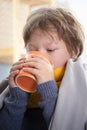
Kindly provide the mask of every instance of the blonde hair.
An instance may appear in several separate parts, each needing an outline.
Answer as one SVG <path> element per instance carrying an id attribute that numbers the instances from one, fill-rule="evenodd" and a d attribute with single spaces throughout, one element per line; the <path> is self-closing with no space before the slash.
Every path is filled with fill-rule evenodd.
<path id="1" fill-rule="evenodd" d="M 24 40 L 25 44 L 26 47 L 31 35 L 36 29 L 40 29 L 44 31 L 49 31 L 51 30 L 51 26 L 49 25 L 52 25 L 57 31 L 59 37 L 62 38 L 65 43 L 68 50 L 71 55 L 76 54 L 74 55 L 80 56 L 83 50 L 84 35 L 81 25 L 77 20 L 71 13 L 64 9 L 60 8 L 40 8 L 40 9 L 33 11 L 32 11 L 27 20 L 24 28 L 23 35 Z"/>

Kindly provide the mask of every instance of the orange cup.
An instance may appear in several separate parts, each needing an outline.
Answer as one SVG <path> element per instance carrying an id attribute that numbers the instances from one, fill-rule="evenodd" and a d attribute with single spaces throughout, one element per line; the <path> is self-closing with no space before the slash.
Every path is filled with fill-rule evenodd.
<path id="1" fill-rule="evenodd" d="M 33 74 L 26 72 L 25 72 L 21 69 L 18 75 L 16 76 L 15 81 L 18 86 L 18 87 L 27 92 L 31 92 L 32 93 L 36 91 L 36 86 L 37 84 L 35 76 Z M 49 57 L 47 57 L 49 56 L 41 52 L 37 51 L 32 51 L 28 53 L 27 56 L 24 57 L 29 58 L 29 56 L 33 54 L 41 56 L 44 58 L 45 58 L 49 61 L 50 61 Z"/>

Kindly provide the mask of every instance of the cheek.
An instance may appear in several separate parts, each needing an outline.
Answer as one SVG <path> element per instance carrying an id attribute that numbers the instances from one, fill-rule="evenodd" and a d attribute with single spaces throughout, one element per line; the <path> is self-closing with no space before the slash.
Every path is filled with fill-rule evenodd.
<path id="1" fill-rule="evenodd" d="M 51 61 L 54 67 L 54 69 L 65 65 L 70 57 L 71 56 L 67 55 L 63 54 L 65 55 L 56 56 L 55 58 L 51 57 Z"/>
<path id="2" fill-rule="evenodd" d="M 63 60 L 59 57 L 55 57 L 57 58 L 52 59 L 52 63 L 54 67 L 54 69 L 64 65 L 64 60 Z"/>

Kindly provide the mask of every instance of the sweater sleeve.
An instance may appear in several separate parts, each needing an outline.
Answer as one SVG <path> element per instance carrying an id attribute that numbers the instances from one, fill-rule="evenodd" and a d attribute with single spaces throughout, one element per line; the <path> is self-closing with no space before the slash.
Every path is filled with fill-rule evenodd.
<path id="1" fill-rule="evenodd" d="M 39 104 L 40 108 L 43 109 L 43 115 L 46 122 L 49 127 L 49 124 L 54 111 L 56 102 L 58 95 L 58 88 L 55 81 L 53 80 L 54 81 L 49 81 L 45 83 L 38 85 L 37 89 L 39 90 L 37 90 L 41 98 Z"/>
<path id="2" fill-rule="evenodd" d="M 25 112 L 28 99 L 29 94 L 21 90 L 17 87 L 13 88 L 10 87 L 10 95 L 7 99 L 6 97 L 3 108 L 0 110 L 0 130 L 19 130 L 21 129 L 22 119 L 23 121 L 24 112 Z"/>

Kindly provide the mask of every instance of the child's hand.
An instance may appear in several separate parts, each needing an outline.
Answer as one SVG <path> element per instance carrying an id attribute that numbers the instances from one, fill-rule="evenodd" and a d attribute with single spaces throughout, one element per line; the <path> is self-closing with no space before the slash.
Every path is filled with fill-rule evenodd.
<path id="1" fill-rule="evenodd" d="M 54 78 L 53 67 L 48 60 L 40 56 L 35 55 L 31 55 L 33 56 L 31 57 L 25 61 L 24 65 L 22 65 L 26 67 L 22 69 L 25 71 L 31 73 L 34 75 L 35 75 L 35 76 L 37 80 L 37 84 L 38 84 L 49 81 L 49 80 L 53 80 Z"/>
<path id="2" fill-rule="evenodd" d="M 16 87 L 17 86 L 15 82 L 15 78 L 18 73 L 19 73 L 20 69 L 24 68 L 23 67 L 24 61 L 25 63 L 25 58 L 20 59 L 18 62 L 17 62 L 13 64 L 11 70 L 10 69 L 9 81 L 9 85 L 13 87 Z"/>

